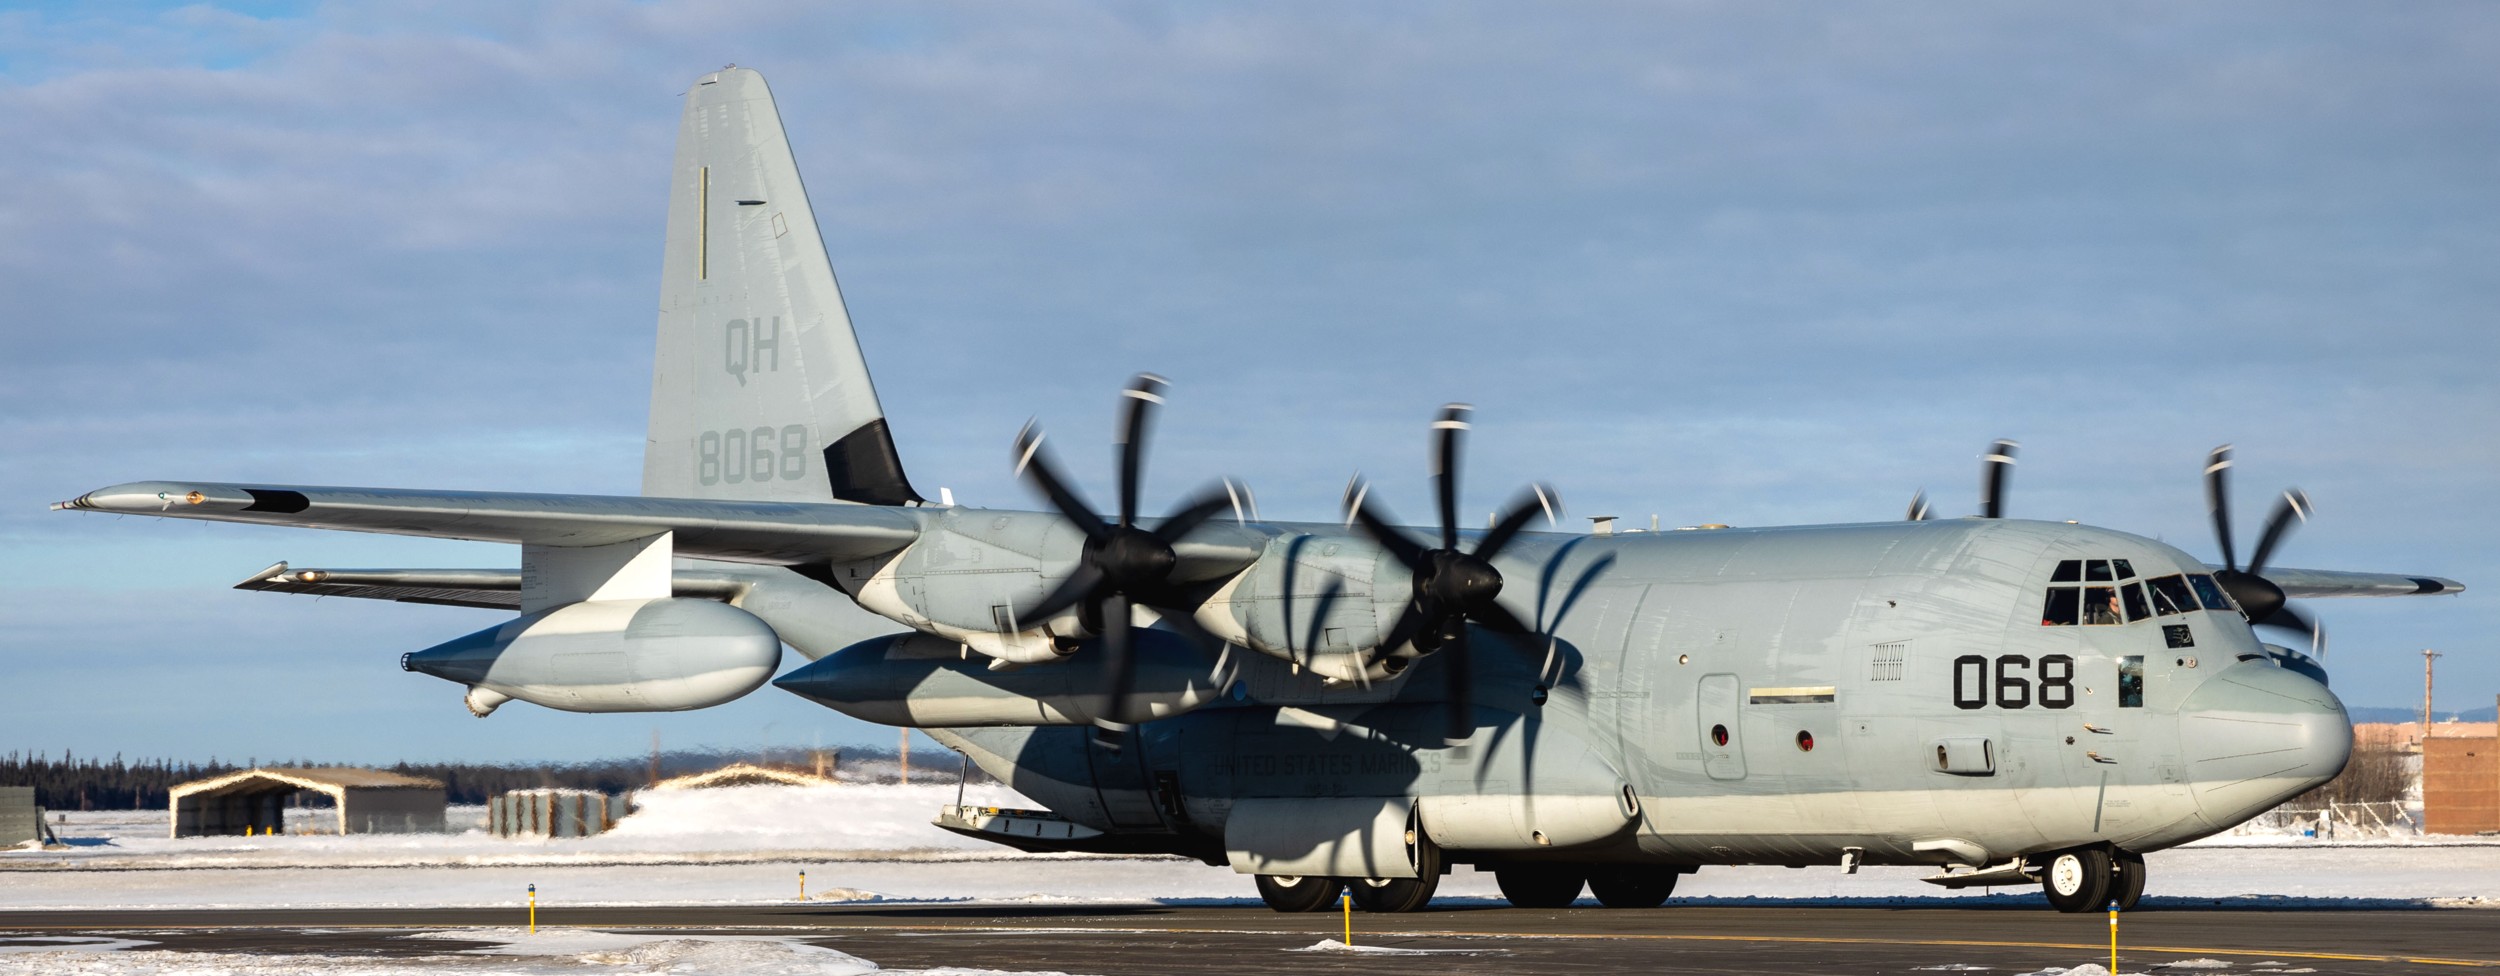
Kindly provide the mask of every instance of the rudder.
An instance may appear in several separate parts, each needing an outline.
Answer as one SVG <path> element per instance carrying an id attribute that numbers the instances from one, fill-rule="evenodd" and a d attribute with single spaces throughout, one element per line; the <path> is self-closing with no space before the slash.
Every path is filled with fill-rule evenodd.
<path id="1" fill-rule="evenodd" d="M 921 502 L 904 474 L 769 90 L 759 72 L 735 67 L 703 76 L 687 93 L 672 176 L 643 488 L 646 496 L 823 502 L 833 500 L 892 505 Z"/>

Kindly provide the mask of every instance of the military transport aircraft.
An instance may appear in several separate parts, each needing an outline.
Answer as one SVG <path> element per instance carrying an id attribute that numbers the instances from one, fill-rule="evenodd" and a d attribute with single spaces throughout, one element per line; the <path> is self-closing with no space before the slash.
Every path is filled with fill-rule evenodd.
<path id="1" fill-rule="evenodd" d="M 1515 905 L 1656 906 L 1703 864 L 1929 865 L 1942 886 L 2038 884 L 2066 912 L 2132 904 L 2146 885 L 2143 854 L 2219 832 L 2339 773 L 2350 751 L 2350 723 L 2317 664 L 2323 636 L 2286 598 L 2458 593 L 2449 579 L 2272 568 L 2269 557 L 2307 507 L 2287 493 L 2243 567 L 2229 534 L 2226 449 L 2205 470 L 2224 566 L 2120 530 L 2001 517 L 2010 442 L 1989 451 L 1980 517 L 1930 520 L 1922 495 L 1907 519 L 1866 524 L 1576 533 L 1529 531 L 1557 511 L 1553 492 L 1532 487 L 1481 531 L 1458 525 L 1459 454 L 1470 411 L 1451 404 L 1431 423 L 1438 522 L 1423 532 L 1397 528 L 1357 481 L 1343 525 L 1266 522 L 1243 490 L 1202 493 L 1159 520 L 1139 506 L 1148 426 L 1167 384 L 1143 374 L 1121 396 L 1116 508 L 1085 501 L 1030 426 L 1015 440 L 1014 463 L 1050 503 L 1039 513 L 932 504 L 906 478 L 764 78 L 735 67 L 703 76 L 687 92 L 671 187 L 643 495 L 627 497 L 149 481 L 96 490 L 56 508 L 519 544 L 520 569 L 268 569 L 242 588 L 516 610 L 510 622 L 402 656 L 403 667 L 459 682 L 479 717 L 512 699 L 580 712 L 685 710 L 731 702 L 772 678 L 785 643 L 811 662 L 774 683 L 861 720 L 923 729 L 1049 810 L 946 807 L 940 825 L 1024 849 L 1170 853 L 1233 867 L 1279 912 L 1332 908 L 1341 890 L 1372 912 L 1420 909 L 1454 865 L 1490 870 Z M 2261 642 L 2252 625 L 2310 633 L 2305 649 Z"/>

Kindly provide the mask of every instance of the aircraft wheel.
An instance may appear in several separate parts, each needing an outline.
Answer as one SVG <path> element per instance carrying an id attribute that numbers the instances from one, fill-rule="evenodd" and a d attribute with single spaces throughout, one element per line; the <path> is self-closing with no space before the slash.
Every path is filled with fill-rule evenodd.
<path id="1" fill-rule="evenodd" d="M 1572 866 L 1552 865 L 1528 865 L 1495 870 L 1497 885 L 1507 900 L 1515 907 L 1552 909 L 1566 907 L 1578 898 L 1586 879 L 1581 869 Z"/>
<path id="2" fill-rule="evenodd" d="M 2146 870 L 2142 855 L 2118 849 L 2113 855 L 2114 876 L 2109 897 L 2117 906 L 2120 911 L 2131 911 L 2135 908 L 2143 893 L 2146 881 Z"/>
<path id="3" fill-rule="evenodd" d="M 1273 910 L 1280 913 L 1302 913 L 1323 911 L 1334 906 L 1337 894 L 1345 886 L 1342 879 L 1311 876 L 1284 876 L 1256 875 L 1255 882 L 1262 900 Z"/>
<path id="4" fill-rule="evenodd" d="M 1430 902 L 1437 889 L 1439 876 L 1435 874 L 1411 879 L 1397 878 L 1364 878 L 1350 879 L 1347 888 L 1356 907 L 1370 913 L 1401 913 L 1421 910 Z"/>
<path id="5" fill-rule="evenodd" d="M 2102 848 L 2085 848 L 2052 854 L 2048 859 L 2041 879 L 2044 891 L 2052 906 L 2064 913 L 2084 913 L 2102 909 L 2107 905 L 2114 874 L 2109 853 Z"/>
<path id="6" fill-rule="evenodd" d="M 1673 869 L 1646 866 L 1626 866 L 1592 871 L 1587 880 L 1588 890 L 1607 908 L 1655 908 L 1664 904 L 1671 895 L 1680 873 Z"/>

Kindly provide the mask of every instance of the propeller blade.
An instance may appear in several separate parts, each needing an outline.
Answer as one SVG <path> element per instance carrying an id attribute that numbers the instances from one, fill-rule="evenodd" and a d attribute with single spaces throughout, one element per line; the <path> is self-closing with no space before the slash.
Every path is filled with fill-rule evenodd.
<path id="1" fill-rule="evenodd" d="M 2219 547 L 2226 568 L 2236 570 L 2238 566 L 2230 520 L 2227 489 L 2228 473 L 2233 464 L 2231 444 L 2214 447 L 2209 453 L 2204 473 L 2205 489 Z"/>
<path id="2" fill-rule="evenodd" d="M 1060 513 L 1075 523 L 1091 539 L 1100 539 L 1107 532 L 1105 522 L 1085 501 L 1070 488 L 1042 447 L 1044 434 L 1037 424 L 1028 422 L 1016 438 L 1016 474 L 1033 479 Z"/>
<path id="3" fill-rule="evenodd" d="M 1477 621 L 1494 630 L 1515 635 L 1528 635 L 1538 633 L 1514 614 L 1498 604 L 1488 602 L 1471 614 Z"/>
<path id="4" fill-rule="evenodd" d="M 1983 456 L 1983 473 L 1981 489 L 1981 517 L 1991 519 L 2004 518 L 2005 492 L 2019 443 L 2008 439 L 1999 439 L 1992 443 L 1989 453 Z"/>
<path id="5" fill-rule="evenodd" d="M 1105 578 L 1103 571 L 1093 563 L 1089 561 L 1080 564 L 1067 580 L 1037 603 L 1018 611 L 1014 621 L 1021 627 L 1049 618 L 1085 599 L 1103 583 Z"/>
<path id="6" fill-rule="evenodd" d="M 1098 605 L 1102 622 L 1101 646 L 1104 652 L 1104 666 L 1110 677 L 1103 706 L 1096 711 L 1097 724 L 1106 729 L 1126 727 L 1115 718 L 1122 715 L 1133 683 L 1131 616 L 1129 598 L 1116 592 L 1105 597 Z"/>
<path id="7" fill-rule="evenodd" d="M 1138 509 L 1137 503 L 1147 437 L 1154 407 L 1164 403 L 1161 393 L 1169 384 L 1163 378 L 1151 373 L 1139 373 L 1123 392 L 1125 406 L 1117 442 L 1120 452 L 1118 526 L 1129 527 L 1135 525 Z"/>
<path id="8" fill-rule="evenodd" d="M 1916 492 L 1908 507 L 1905 519 L 1909 521 L 1922 521 L 1929 520 L 1932 510 L 1922 487 Z"/>
<path id="9" fill-rule="evenodd" d="M 2319 626 L 2314 620 L 2290 605 L 2287 604 L 2278 608 L 2259 625 L 2297 631 L 2311 637 L 2314 646 Z"/>
<path id="10" fill-rule="evenodd" d="M 1400 614 L 1379 646 L 1380 650 L 1392 650 L 1407 644 L 1419 637 L 1425 614 L 1417 603 L 1411 600 Z M 1428 649 L 1418 648 L 1419 652 Z"/>
<path id="11" fill-rule="evenodd" d="M 1446 739 L 1453 742 L 1465 740 L 1471 736 L 1474 726 L 1471 703 L 1472 679 L 1470 640 L 1465 622 L 1461 619 L 1442 652 L 1444 671 L 1444 689 L 1448 722 Z"/>
<path id="12" fill-rule="evenodd" d="M 1458 545 L 1457 500 L 1457 472 L 1464 432 L 1470 429 L 1469 419 L 1473 408 L 1468 404 L 1452 403 L 1444 406 L 1432 426 L 1436 435 L 1432 460 L 1432 476 L 1435 484 L 1441 532 L 1441 548 L 1456 550 Z"/>
<path id="13" fill-rule="evenodd" d="M 1423 573 L 1429 565 L 1424 555 L 1424 550 L 1390 524 L 1368 504 L 1366 498 L 1368 487 L 1359 477 L 1349 483 L 1346 494 L 1349 521 L 1359 526 L 1412 572 Z"/>
<path id="14" fill-rule="evenodd" d="M 1538 514 L 1544 515 L 1550 525 L 1557 521 L 1560 508 L 1560 499 L 1552 490 L 1542 484 L 1530 485 L 1529 491 L 1513 502 L 1509 511 L 1501 516 L 1481 539 L 1472 554 L 1476 558 L 1489 562 Z"/>
<path id="15" fill-rule="evenodd" d="M 1169 516 L 1153 530 L 1152 534 L 1167 545 L 1175 543 L 1192 531 L 1218 514 L 1232 507 L 1232 497 L 1226 493 L 1210 490 L 1204 492 Z"/>
<path id="16" fill-rule="evenodd" d="M 2293 526 L 2295 519 L 2302 522 L 2307 521 L 2310 506 L 2307 498 L 2298 488 L 2286 490 L 2269 517 L 2246 570 L 2251 575 L 2260 575 L 2274 549 Z"/>

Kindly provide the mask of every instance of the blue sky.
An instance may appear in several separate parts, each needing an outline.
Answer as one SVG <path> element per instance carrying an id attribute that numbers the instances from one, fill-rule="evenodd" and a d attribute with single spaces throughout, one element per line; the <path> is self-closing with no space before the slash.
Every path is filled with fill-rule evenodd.
<path id="1" fill-rule="evenodd" d="M 185 756 L 578 758 L 639 752 L 656 726 L 673 746 L 886 742 L 891 736 L 770 689 L 709 712 L 579 717 L 518 706 L 475 721 L 449 684 L 396 671 L 394 656 L 488 624 L 494 613 L 244 594 L 226 587 L 262 565 L 511 565 L 511 550 L 414 540 L 48 513 L 43 503 L 140 477 L 627 493 L 637 487 L 668 161 L 682 86 L 727 61 L 770 77 L 913 480 L 978 505 L 1026 506 L 1006 446 L 1027 416 L 1046 420 L 1074 470 L 1106 473 L 1112 391 L 1141 368 L 1176 381 L 1148 485 L 1158 508 L 1219 474 L 1248 479 L 1269 516 L 1323 518 L 1358 467 L 1400 511 L 1425 512 L 1422 423 L 1448 399 L 1479 405 L 1469 502 L 1483 509 L 1531 478 L 1557 484 L 1576 514 L 1755 524 L 1891 519 L 1922 485 L 1946 515 L 1973 509 L 1979 449 L 1997 435 L 2024 441 L 2013 512 L 2125 528 L 2213 555 L 2197 473 L 2207 447 L 2237 443 L 2243 540 L 2279 486 L 2306 488 L 2318 511 L 2277 559 L 2285 565 L 2441 574 L 2479 587 L 2460 599 L 2313 602 L 2333 628 L 2336 689 L 2357 706 L 2418 702 L 2420 647 L 2442 648 L 2442 708 L 2485 707 L 2499 689 L 2499 392 L 2500 294 L 2500 8 L 2417 4 L 2400 17 L 2339 4 L 1253 4 L 710 3 L 0 6 L 0 276 L 12 301 L 0 365 L 0 747 Z"/>

